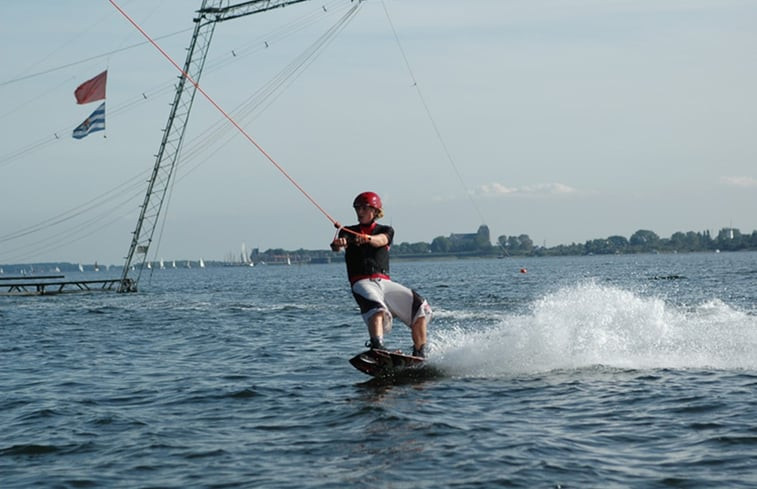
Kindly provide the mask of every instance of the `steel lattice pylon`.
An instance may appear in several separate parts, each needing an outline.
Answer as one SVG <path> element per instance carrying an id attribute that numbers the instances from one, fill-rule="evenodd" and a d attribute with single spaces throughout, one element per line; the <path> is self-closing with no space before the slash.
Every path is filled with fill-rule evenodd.
<path id="1" fill-rule="evenodd" d="M 216 23 L 305 1 L 308 0 L 253 0 L 229 6 L 228 0 L 203 0 L 194 20 L 195 26 L 183 69 L 185 72 L 180 75 L 174 98 L 150 179 L 129 250 L 124 263 L 119 292 L 135 292 L 145 264 L 167 193 L 179 156 L 188 119 L 197 89 L 195 85 L 187 80 L 185 73 L 198 84 L 203 69 Z"/>

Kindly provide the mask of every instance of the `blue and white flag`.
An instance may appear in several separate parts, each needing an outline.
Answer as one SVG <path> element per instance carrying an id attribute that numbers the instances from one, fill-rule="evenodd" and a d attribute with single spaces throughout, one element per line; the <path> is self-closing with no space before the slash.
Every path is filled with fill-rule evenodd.
<path id="1" fill-rule="evenodd" d="M 93 132 L 105 129 L 105 102 L 103 102 L 94 112 L 77 127 L 73 131 L 72 137 L 76 139 L 81 139 Z"/>

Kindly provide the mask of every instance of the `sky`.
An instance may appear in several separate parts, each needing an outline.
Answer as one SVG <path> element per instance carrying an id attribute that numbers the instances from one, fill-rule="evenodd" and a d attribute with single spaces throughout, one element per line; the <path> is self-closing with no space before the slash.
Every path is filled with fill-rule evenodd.
<path id="1" fill-rule="evenodd" d="M 195 99 L 176 173 L 149 253 L 150 258 L 220 260 L 238 256 L 243 242 L 247 248 L 326 249 L 335 232 L 329 217 L 347 225 L 356 222 L 351 200 L 365 189 L 380 193 L 397 242 L 429 242 L 438 236 L 476 231 L 480 224 L 488 224 L 492 237 L 528 234 L 537 245 L 556 246 L 650 229 L 665 238 L 679 231 L 718 231 L 729 226 L 748 234 L 757 229 L 757 2 L 750 0 L 365 0 L 337 33 L 291 76 L 282 76 L 355 6 L 348 0 L 323 0 L 306 2 L 217 24 L 199 85 L 215 103 L 230 114 L 282 169 L 275 167 L 199 93 Z M 0 187 L 4 206 L 0 213 L 0 264 L 69 261 L 120 265 L 127 254 L 173 98 L 178 71 L 106 0 L 36 1 L 5 4 L 5 23 L 0 33 L 4 69 L 0 79 Z M 122 0 L 115 2 L 182 65 L 199 0 Z M 107 69 L 106 130 L 76 141 L 70 134 L 100 103 L 77 105 L 73 93 L 77 85 Z M 319 205 L 309 201 L 284 172 Z"/>

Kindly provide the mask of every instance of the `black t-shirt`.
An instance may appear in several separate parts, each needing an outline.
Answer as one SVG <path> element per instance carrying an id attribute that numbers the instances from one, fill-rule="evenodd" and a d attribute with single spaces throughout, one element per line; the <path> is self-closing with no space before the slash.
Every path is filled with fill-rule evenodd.
<path id="1" fill-rule="evenodd" d="M 354 232 L 371 235 L 387 234 L 390 243 L 381 247 L 375 247 L 370 244 L 357 245 L 354 240 L 355 236 L 351 233 L 341 230 L 338 237 L 347 238 L 348 247 L 346 247 L 345 256 L 348 277 L 352 283 L 358 279 L 383 275 L 388 277 L 389 271 L 389 250 L 395 232 L 391 226 L 381 225 L 375 222 L 368 226 L 353 225 L 346 228 Z"/>

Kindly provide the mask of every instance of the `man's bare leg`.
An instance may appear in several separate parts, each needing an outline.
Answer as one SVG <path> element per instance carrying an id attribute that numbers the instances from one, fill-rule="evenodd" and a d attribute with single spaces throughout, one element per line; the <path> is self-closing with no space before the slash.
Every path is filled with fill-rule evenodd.
<path id="1" fill-rule="evenodd" d="M 384 316 L 383 312 L 379 311 L 372 316 L 369 321 L 368 326 L 369 335 L 371 340 L 371 348 L 383 348 L 383 335 L 384 331 L 383 322 Z M 376 344 L 377 341 L 380 345 L 380 346 Z"/>
<path id="2" fill-rule="evenodd" d="M 411 327 L 411 331 L 414 348 L 414 353 L 425 353 L 425 347 L 427 339 L 427 319 L 425 316 L 421 316 L 414 321 Z"/>

